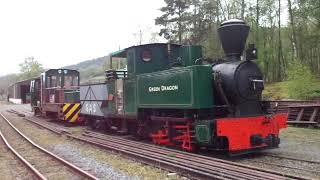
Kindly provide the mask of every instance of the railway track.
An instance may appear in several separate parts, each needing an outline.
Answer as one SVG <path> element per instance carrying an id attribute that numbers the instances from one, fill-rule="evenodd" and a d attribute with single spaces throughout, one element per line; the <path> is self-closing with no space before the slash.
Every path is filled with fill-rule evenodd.
<path id="1" fill-rule="evenodd" d="M 138 159 L 146 163 L 159 166 L 168 170 L 173 170 L 192 178 L 215 179 L 307 179 L 309 178 L 295 176 L 270 170 L 263 169 L 236 163 L 229 161 L 214 158 L 191 153 L 183 152 L 172 149 L 164 148 L 140 142 L 130 140 L 119 137 L 107 135 L 95 132 L 87 131 L 80 137 L 69 135 L 69 137 L 102 147 L 103 148 L 118 152 L 125 155 Z"/>
<path id="2" fill-rule="evenodd" d="M 53 123 L 41 122 L 37 120 L 31 119 L 33 118 L 24 117 L 24 119 L 42 128 L 44 128 L 56 134 L 59 134 L 60 135 L 64 133 L 70 134 L 70 131 L 69 133 L 68 129 L 60 127 L 53 125 L 51 124 Z"/>
<path id="3" fill-rule="evenodd" d="M 51 131 L 58 134 L 64 134 L 70 138 L 95 145 L 105 149 L 118 152 L 124 155 L 138 160 L 144 163 L 165 169 L 169 171 L 175 171 L 182 175 L 190 178 L 213 179 L 309 179 L 306 177 L 301 177 L 265 169 L 245 165 L 201 155 L 188 153 L 161 147 L 141 142 L 125 139 L 122 137 L 112 136 L 90 131 L 87 131 L 80 136 L 76 136 L 64 131 L 59 130 L 59 127 L 51 125 L 52 123 L 34 120 L 26 117 L 25 119 Z"/>
<path id="4" fill-rule="evenodd" d="M 89 173 L 84 171 L 75 165 L 59 157 L 38 145 L 31 140 L 22 133 L 0 112 L 0 130 L 1 138 L 4 143 L 17 158 L 26 166 L 37 179 L 98 179 Z"/>
<path id="5" fill-rule="evenodd" d="M 23 111 L 17 111 L 12 109 L 8 109 L 7 112 L 15 114 L 20 117 L 22 117 L 26 120 L 42 128 L 44 128 L 56 134 L 58 134 L 60 135 L 64 133 L 70 133 L 67 128 L 62 128 L 62 127 L 57 125 L 53 125 L 53 124 L 42 120 L 42 121 L 37 118 L 38 117 L 33 117 L 31 118 L 27 116 L 26 115 L 25 113 L 29 114 L 28 113 L 22 110 Z"/>
<path id="6" fill-rule="evenodd" d="M 1 174 L 3 179 L 21 179 L 25 178 L 26 179 L 37 179 L 37 177 L 30 164 L 22 164 L 25 160 L 18 154 L 12 148 L 8 143 L 1 132 L 0 130 L 0 164 Z"/>

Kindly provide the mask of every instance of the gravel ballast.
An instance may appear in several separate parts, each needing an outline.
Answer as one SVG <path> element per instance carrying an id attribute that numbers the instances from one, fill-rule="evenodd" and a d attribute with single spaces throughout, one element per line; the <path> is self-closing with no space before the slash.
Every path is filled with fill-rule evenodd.
<path id="1" fill-rule="evenodd" d="M 45 129 L 43 129 L 28 121 L 11 113 L 5 112 L 5 110 L 12 108 L 19 110 L 22 106 L 24 110 L 26 105 L 10 105 L 3 108 L 0 104 L 0 111 L 9 118 L 14 125 L 36 143 L 66 159 L 72 163 L 93 174 L 102 179 L 181 179 L 181 177 L 174 175 L 167 171 L 140 163 L 134 160 L 123 157 L 117 153 L 108 151 L 95 146 L 91 145 L 68 138 L 64 136 L 57 135 Z M 85 130 L 85 127 L 69 127 L 72 132 L 76 131 L 78 133 Z"/>
<path id="2" fill-rule="evenodd" d="M 68 144 L 59 144 L 53 146 L 52 151 L 59 156 L 62 157 L 67 160 L 72 162 L 76 162 L 76 164 L 84 170 L 89 170 L 93 172 L 98 178 L 103 179 L 113 180 L 124 179 L 140 179 L 137 177 L 130 177 L 119 171 L 115 169 L 111 166 L 105 163 L 102 163 L 97 161 L 93 158 L 89 157 L 87 157 L 79 150 L 75 148 L 75 147 Z"/>

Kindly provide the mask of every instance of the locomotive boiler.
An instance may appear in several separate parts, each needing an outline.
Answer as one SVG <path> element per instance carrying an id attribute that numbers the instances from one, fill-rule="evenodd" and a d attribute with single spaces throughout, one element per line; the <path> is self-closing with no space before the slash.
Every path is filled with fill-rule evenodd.
<path id="1" fill-rule="evenodd" d="M 243 20 L 230 20 L 222 23 L 218 30 L 221 43 L 226 56 L 216 62 L 220 63 L 208 63 L 202 55 L 201 46 L 196 46 L 160 43 L 142 45 L 130 47 L 110 55 L 110 70 L 106 71 L 106 83 L 81 85 L 80 90 L 81 107 L 80 118 L 88 123 L 91 127 L 126 134 L 132 134 L 138 137 L 151 139 L 155 144 L 167 146 L 178 146 L 187 151 L 194 151 L 200 148 L 220 150 L 225 150 L 232 154 L 247 152 L 260 149 L 278 147 L 280 142 L 279 137 L 279 130 L 286 127 L 287 114 L 269 114 L 266 110 L 267 105 L 260 99 L 264 88 L 263 76 L 259 68 L 253 60 L 257 58 L 257 49 L 252 45 L 248 45 L 245 55 L 243 52 L 246 46 L 246 41 L 249 31 L 249 27 Z M 126 66 L 119 69 L 114 69 L 115 65 L 119 67 L 119 61 L 126 62 Z"/>

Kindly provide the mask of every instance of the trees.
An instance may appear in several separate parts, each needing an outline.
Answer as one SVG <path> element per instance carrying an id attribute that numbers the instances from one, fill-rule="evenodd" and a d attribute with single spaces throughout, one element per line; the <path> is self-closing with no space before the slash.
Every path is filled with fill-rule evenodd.
<path id="1" fill-rule="evenodd" d="M 292 4 L 291 0 L 288 0 L 288 6 L 289 20 L 291 28 L 291 34 L 290 38 L 292 49 L 292 54 L 293 52 L 292 58 L 293 60 L 297 58 L 297 50 L 296 46 L 297 42 L 296 37 L 296 32 L 295 27 L 294 16 L 293 11 Z"/>
<path id="2" fill-rule="evenodd" d="M 297 54 L 300 61 L 307 63 L 311 68 L 312 71 L 319 74 L 320 66 L 319 67 L 320 55 L 320 12 L 320 1 L 316 0 L 299 0 L 297 6 L 294 13 L 297 13 L 296 18 L 298 22 L 297 25 L 297 36 L 298 50 Z"/>
<path id="3" fill-rule="evenodd" d="M 20 74 L 20 79 L 27 79 L 35 77 L 40 75 L 40 73 L 44 71 L 43 67 L 42 66 L 39 62 L 34 59 L 34 57 L 27 57 L 29 58 L 25 58 L 24 62 L 20 64 L 19 63 L 20 68 L 21 76 Z"/>
<path id="4" fill-rule="evenodd" d="M 187 22 L 190 15 L 190 14 L 187 10 L 189 9 L 190 5 L 190 0 L 164 0 L 166 4 L 167 5 L 159 9 L 163 12 L 163 15 L 155 19 L 155 24 L 163 27 L 160 31 L 159 35 L 162 36 L 162 35 L 167 39 L 175 42 L 182 43 L 183 39 L 183 36 L 186 31 L 187 27 Z"/>
<path id="5" fill-rule="evenodd" d="M 288 84 L 288 93 L 290 98 L 301 99 L 312 99 L 320 96 L 320 87 L 319 83 L 316 79 L 315 75 L 311 72 L 311 69 L 307 66 L 295 60 L 289 64 L 287 71 L 289 83 Z"/>
<path id="6" fill-rule="evenodd" d="M 195 44 L 199 44 L 203 46 L 205 55 L 211 58 L 218 58 L 223 56 L 216 31 L 220 23 L 225 20 L 232 18 L 244 19 L 251 27 L 250 35 L 247 42 L 250 43 L 255 43 L 259 51 L 259 58 L 257 62 L 265 75 L 265 80 L 268 82 L 282 81 L 288 78 L 286 73 L 288 68 L 288 64 L 295 60 L 309 67 L 312 73 L 317 76 L 320 76 L 320 0 L 289 0 L 285 1 L 277 0 L 236 0 L 232 1 L 224 0 L 165 0 L 167 6 L 160 8 L 163 14 L 156 19 L 156 24 L 162 26 L 160 34 L 169 35 L 167 39 L 176 42 Z M 287 22 L 284 22 L 285 14 L 288 14 Z"/>

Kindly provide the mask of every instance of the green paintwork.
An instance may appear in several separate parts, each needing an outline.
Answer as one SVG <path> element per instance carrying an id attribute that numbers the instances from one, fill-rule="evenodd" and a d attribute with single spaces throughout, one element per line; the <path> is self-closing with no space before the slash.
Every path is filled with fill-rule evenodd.
<path id="1" fill-rule="evenodd" d="M 114 100 L 110 101 L 107 101 L 108 104 L 107 107 L 104 108 L 106 108 L 108 113 L 112 114 L 116 114 L 116 101 Z M 115 95 L 115 81 L 110 81 L 107 83 L 108 95 L 108 96 L 111 95 Z"/>
<path id="2" fill-rule="evenodd" d="M 179 54 L 179 45 L 170 44 L 170 55 L 168 55 L 168 44 L 161 43 L 157 43 L 155 44 L 151 44 L 131 47 L 127 49 L 128 72 L 128 75 L 132 77 L 132 76 L 144 73 L 149 73 L 164 70 L 169 69 L 171 64 L 178 62 Z M 151 54 L 151 60 L 147 62 L 143 61 L 142 58 L 142 52 L 145 50 L 150 50 Z"/>
<path id="3" fill-rule="evenodd" d="M 132 115 L 136 115 L 137 111 L 136 100 L 136 81 L 135 79 L 131 79 L 129 80 L 125 80 L 124 83 L 124 110 L 125 114 L 130 116 Z"/>
<path id="4" fill-rule="evenodd" d="M 211 145 L 212 143 L 213 130 L 214 128 L 213 121 L 207 120 L 197 121 L 195 128 L 196 136 L 196 140 L 198 144 L 207 145 Z"/>
<path id="5" fill-rule="evenodd" d="M 120 51 L 111 54 L 111 56 L 117 57 L 119 56 L 123 57 L 126 56 L 127 62 L 128 77 L 124 79 L 124 109 L 125 115 L 136 115 L 139 108 L 155 108 L 188 109 L 207 109 L 213 107 L 213 79 L 211 66 L 201 65 L 197 65 L 196 60 L 202 58 L 202 51 L 201 46 L 183 46 L 175 44 L 159 43 L 152 44 L 148 44 L 130 47 Z M 149 87 L 160 87 L 163 86 L 173 86 L 178 88 L 175 90 L 158 91 L 149 92 Z M 143 60 L 146 53 L 149 61 Z"/>
<path id="6" fill-rule="evenodd" d="M 110 56 L 113 57 L 120 57 L 125 58 L 126 56 L 126 50 L 124 49 L 122 50 L 121 50 L 114 52 L 110 53 Z"/>
<path id="7" fill-rule="evenodd" d="M 213 103 L 213 86 L 212 73 L 211 66 L 199 65 L 195 65 L 197 66 L 180 67 L 173 68 L 169 70 L 145 74 L 137 75 L 137 104 L 138 108 L 163 108 L 182 109 L 184 108 L 189 109 L 193 109 L 212 108 L 214 104 Z M 169 87 L 169 90 L 164 90 L 163 86 Z"/>
<path id="8" fill-rule="evenodd" d="M 64 95 L 65 99 L 64 102 L 69 103 L 76 103 L 80 102 L 80 91 L 70 90 L 66 90 L 64 91 Z"/>
<path id="9" fill-rule="evenodd" d="M 180 49 L 180 54 L 182 61 L 182 65 L 184 66 L 188 66 L 195 65 L 197 59 L 203 58 L 202 57 L 202 50 L 201 46 L 181 46 Z"/>

